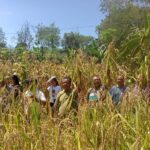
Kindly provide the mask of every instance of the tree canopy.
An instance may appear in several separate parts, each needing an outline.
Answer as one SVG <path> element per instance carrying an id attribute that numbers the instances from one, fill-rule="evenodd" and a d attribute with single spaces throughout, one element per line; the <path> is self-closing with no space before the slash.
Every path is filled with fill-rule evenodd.
<path id="1" fill-rule="evenodd" d="M 37 26 L 36 39 L 36 44 L 42 47 L 50 47 L 52 49 L 58 47 L 60 44 L 60 31 L 58 27 L 57 28 L 53 22 L 52 24 L 51 24 L 48 26 L 41 25 L 41 24 Z"/>
<path id="2" fill-rule="evenodd" d="M 106 15 L 105 19 L 101 22 L 101 24 L 97 26 L 97 31 L 100 41 L 105 44 L 108 45 L 111 41 L 115 41 L 116 43 L 116 47 L 121 47 L 121 45 L 127 37 L 129 33 L 131 33 L 133 29 L 133 28 L 137 27 L 141 28 L 144 24 L 144 19 L 143 19 L 145 15 L 146 14 L 150 12 L 150 8 L 148 7 L 143 7 L 142 3 L 141 1 L 137 1 L 119 0 L 105 0 L 107 1 L 101 0 L 100 6 L 100 10 L 102 10 Z"/>

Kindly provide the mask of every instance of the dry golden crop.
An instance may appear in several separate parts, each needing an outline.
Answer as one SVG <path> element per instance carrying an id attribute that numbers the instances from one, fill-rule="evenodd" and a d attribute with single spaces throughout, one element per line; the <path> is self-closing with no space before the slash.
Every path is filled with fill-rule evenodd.
<path id="1" fill-rule="evenodd" d="M 64 63 L 60 64 L 57 64 L 47 60 L 41 62 L 34 60 L 31 62 L 25 61 L 24 63 L 18 62 L 13 63 L 9 61 L 3 61 L 0 65 L 0 79 L 8 77 L 14 73 L 18 73 L 22 84 L 25 78 L 37 78 L 39 82 L 39 86 L 42 91 L 46 93 L 46 81 L 53 75 L 57 75 L 59 82 L 63 76 L 68 75 L 71 77 L 76 86 L 80 86 L 81 90 L 79 94 L 80 98 L 80 102 L 83 102 L 80 106 L 77 118 L 71 119 L 69 117 L 62 120 L 56 120 L 52 119 L 50 113 L 48 105 L 44 107 L 39 104 L 32 105 L 31 110 L 32 117 L 29 123 L 22 110 L 22 104 L 12 104 L 7 111 L 2 111 L 2 106 L 0 106 L 0 149 L 21 149 L 25 150 L 29 149 L 58 150 L 72 150 L 83 150 L 102 150 L 136 149 L 141 149 L 145 150 L 150 148 L 150 106 L 148 102 L 144 101 L 140 97 L 136 102 L 130 94 L 129 103 L 123 103 L 121 107 L 116 108 L 112 106 L 108 97 L 105 103 L 101 103 L 98 107 L 92 108 L 87 107 L 84 103 L 84 98 L 87 90 L 91 85 L 91 77 L 95 74 L 99 75 L 102 79 L 103 84 L 107 84 L 107 75 L 114 78 L 120 70 L 119 68 L 114 70 L 110 70 L 110 74 L 108 74 L 108 68 L 104 67 L 108 66 L 104 60 L 102 64 L 95 64 L 94 59 L 86 61 L 81 57 L 82 53 L 71 59 L 66 59 Z M 127 69 L 122 71 L 127 76 L 129 73 Z M 109 68 L 116 66 L 111 66 L 109 61 Z M 116 82 L 114 79 L 111 84 Z M 40 113 L 40 119 L 38 117 Z"/>

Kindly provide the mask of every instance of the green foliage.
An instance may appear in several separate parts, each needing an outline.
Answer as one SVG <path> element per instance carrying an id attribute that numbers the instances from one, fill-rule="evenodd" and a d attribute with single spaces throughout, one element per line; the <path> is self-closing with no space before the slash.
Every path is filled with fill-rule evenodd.
<path id="1" fill-rule="evenodd" d="M 51 47 L 49 48 L 53 49 L 59 46 L 60 42 L 59 44 L 60 40 L 59 42 L 60 38 L 60 31 L 58 27 L 56 27 L 54 23 L 50 24 L 49 26 L 39 25 L 37 26 L 36 39 L 36 45 L 42 47 L 47 48 Z"/>
<path id="2" fill-rule="evenodd" d="M 96 61 L 100 63 L 102 60 L 104 56 L 105 50 L 105 48 L 106 50 L 105 45 L 101 45 L 101 46 L 98 45 L 98 41 L 94 40 L 96 41 L 94 41 L 90 44 L 84 49 L 84 52 L 90 56 L 95 57 L 99 60 L 98 61 Z"/>
<path id="3" fill-rule="evenodd" d="M 124 56 L 125 57 L 129 56 L 134 57 L 137 55 L 139 56 L 137 57 L 141 57 L 141 59 L 139 58 L 142 62 L 143 57 L 147 56 L 148 54 L 149 56 L 150 43 L 149 45 L 150 37 L 150 26 L 149 17 L 150 16 L 146 15 L 145 19 L 145 23 L 143 27 L 144 28 L 135 28 L 129 35 L 127 39 L 127 43 L 126 41 L 125 44 L 121 47 L 123 47 L 121 52 L 120 57 Z M 140 54 L 140 55 L 137 54 L 141 53 Z"/>
<path id="4" fill-rule="evenodd" d="M 111 12 L 115 11 L 113 10 L 118 10 L 122 9 L 129 3 L 131 3 L 127 0 L 100 0 L 100 10 L 103 12 L 107 14 L 111 14 Z"/>
<path id="5" fill-rule="evenodd" d="M 118 48 L 120 48 L 122 44 L 126 39 L 129 33 L 130 34 L 131 33 L 133 28 L 141 28 L 144 24 L 144 18 L 146 12 L 147 14 L 150 10 L 149 6 L 145 8 L 139 5 L 136 5 L 136 3 L 126 0 L 108 0 L 104 1 L 102 0 L 101 3 L 100 8 L 101 8 L 106 12 L 106 16 L 99 26 L 97 26 L 97 31 L 99 35 L 99 41 L 100 39 L 101 43 L 106 44 L 108 45 L 110 41 L 115 41 L 117 49 Z"/>
<path id="6" fill-rule="evenodd" d="M 106 45 L 110 43 L 111 42 L 113 41 L 111 40 L 115 40 L 118 38 L 116 37 L 115 36 L 115 35 L 117 31 L 118 30 L 111 28 L 107 28 L 109 29 L 102 30 L 101 33 L 100 37 L 101 43 L 105 43 Z"/>
<path id="7" fill-rule="evenodd" d="M 15 48 L 15 52 L 18 54 L 22 54 L 23 52 L 27 50 L 27 44 L 25 43 L 18 43 Z"/>
<path id="8" fill-rule="evenodd" d="M 33 52 L 36 57 L 36 59 L 40 61 L 44 59 L 44 57 L 45 49 L 37 48 L 39 47 L 33 47 Z"/>
<path id="9" fill-rule="evenodd" d="M 2 59 L 6 59 L 6 60 L 11 58 L 12 54 L 13 53 L 11 49 L 5 48 L 0 48 L 0 58 Z"/>
<path id="10" fill-rule="evenodd" d="M 30 120 L 33 125 L 37 127 L 39 125 L 40 121 L 40 106 L 37 102 L 33 102 L 30 106 L 29 110 Z"/>
<path id="11" fill-rule="evenodd" d="M 146 80 L 147 82 L 147 84 L 149 84 L 150 76 L 150 52 L 149 54 L 150 46 L 149 42 L 150 40 L 150 19 L 148 15 L 146 15 L 145 18 L 145 23 L 143 27 L 144 28 L 135 28 L 129 35 L 126 42 L 124 42 L 124 46 L 123 44 L 118 60 L 119 58 L 120 63 L 124 63 L 133 71 L 137 70 L 139 67 L 139 71 Z M 129 59 L 129 61 L 127 64 L 126 59 Z"/>
<path id="12" fill-rule="evenodd" d="M 78 33 L 75 33 L 71 32 L 69 33 L 65 33 L 63 38 L 62 41 L 62 45 L 65 50 L 70 49 L 74 49 L 76 50 L 80 48 L 87 48 L 85 47 L 92 43 L 93 40 L 94 42 L 94 38 L 91 36 L 85 36 Z"/>
<path id="13" fill-rule="evenodd" d="M 62 41 L 62 45 L 64 49 L 79 49 L 80 47 L 80 38 L 79 40 L 80 36 L 79 33 L 75 33 L 71 32 L 72 33 L 65 33 Z"/>

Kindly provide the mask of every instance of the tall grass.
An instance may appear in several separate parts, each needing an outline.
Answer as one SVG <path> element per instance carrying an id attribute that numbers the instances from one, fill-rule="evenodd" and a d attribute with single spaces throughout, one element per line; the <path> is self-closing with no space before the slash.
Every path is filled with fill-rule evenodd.
<path id="1" fill-rule="evenodd" d="M 50 116 L 46 114 L 44 108 L 41 113 L 40 118 L 38 118 L 39 114 L 32 105 L 32 108 L 30 122 L 26 119 L 19 106 L 18 110 L 17 106 L 11 107 L 7 113 L 1 113 L 0 120 L 1 124 L 0 129 L 0 148 L 3 149 L 109 149 L 113 150 L 120 149 L 150 149 L 150 111 L 149 107 L 145 101 L 137 101 L 132 107 L 128 106 L 113 107 L 109 104 L 102 104 L 94 108 L 83 106 L 81 106 L 79 110 L 78 119 L 74 120 L 67 118 L 60 121 L 58 120 L 53 120 Z"/>
<path id="2" fill-rule="evenodd" d="M 80 86 L 81 90 L 79 94 L 80 101 L 83 101 L 82 105 L 80 105 L 77 117 L 69 117 L 62 120 L 56 119 L 52 119 L 50 113 L 48 105 L 44 107 L 34 101 L 30 108 L 29 118 L 26 117 L 23 110 L 23 105 L 21 102 L 23 98 L 21 96 L 20 102 L 11 104 L 8 109 L 2 112 L 2 104 L 0 107 L 0 149 L 13 150 L 11 149 L 25 150 L 30 149 L 32 150 L 37 149 L 41 149 L 45 150 L 49 149 L 56 150 L 93 150 L 122 150 L 141 149 L 146 150 L 150 149 L 150 104 L 141 98 L 137 99 L 133 98 L 132 93 L 129 97 L 129 101 L 121 104 L 119 107 L 112 106 L 109 95 L 104 103 L 100 103 L 94 108 L 86 105 L 84 101 L 84 97 L 87 90 L 91 84 L 91 77 L 93 74 L 97 74 L 101 76 L 103 83 L 106 78 L 106 69 L 103 65 L 95 64 L 94 59 L 92 59 L 88 62 L 83 62 L 82 53 L 75 58 L 66 60 L 63 64 L 57 64 L 46 61 L 38 62 L 33 60 L 32 64 L 25 60 L 25 73 L 22 67 L 22 63 L 18 63 L 16 64 L 6 61 L 0 64 L 0 71 L 2 76 L 11 75 L 14 71 L 18 73 L 20 77 L 33 77 L 38 79 L 40 88 L 44 92 L 46 92 L 46 82 L 49 77 L 53 75 L 57 76 L 59 80 L 65 75 L 70 75 L 77 86 Z"/>

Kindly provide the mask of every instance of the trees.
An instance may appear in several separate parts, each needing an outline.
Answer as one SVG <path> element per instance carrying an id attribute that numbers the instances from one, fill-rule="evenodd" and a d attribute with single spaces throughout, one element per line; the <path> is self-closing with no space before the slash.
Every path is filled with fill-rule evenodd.
<path id="1" fill-rule="evenodd" d="M 65 33 L 63 38 L 62 41 L 62 45 L 64 49 L 76 49 L 76 50 L 80 48 L 84 48 L 91 43 L 94 39 L 92 36 L 88 36 L 82 35 L 76 32 L 74 33 L 75 32 L 71 32 L 69 33 Z"/>
<path id="2" fill-rule="evenodd" d="M 142 28 L 138 28 L 136 27 L 128 36 L 126 41 L 125 41 L 119 54 L 118 61 L 119 63 L 124 65 L 131 69 L 131 73 L 135 74 L 134 73 L 137 71 L 138 75 L 140 74 L 144 80 L 143 79 L 142 84 L 145 86 L 149 86 L 150 80 L 150 43 L 149 45 L 150 37 L 150 16 L 146 15 L 144 20 L 144 24 Z"/>
<path id="3" fill-rule="evenodd" d="M 17 40 L 18 41 L 16 47 L 19 48 L 21 47 L 25 49 L 30 49 L 32 41 L 33 41 L 33 38 L 30 31 L 29 23 L 25 23 L 18 32 L 17 37 L 18 35 Z"/>
<path id="4" fill-rule="evenodd" d="M 36 45 L 37 45 L 44 48 L 49 48 L 53 49 L 59 46 L 60 42 L 60 31 L 58 27 L 56 27 L 54 23 L 50 24 L 49 26 L 39 25 L 37 26 L 36 39 Z"/>
<path id="5" fill-rule="evenodd" d="M 0 30 L 0 48 L 5 48 L 6 47 L 5 34 L 2 29 L 1 27 Z"/>
<path id="6" fill-rule="evenodd" d="M 143 27 L 141 28 L 136 28 L 129 34 L 127 39 L 124 43 L 122 47 L 121 52 L 119 57 L 122 59 L 123 56 L 125 58 L 123 59 L 129 58 L 131 59 L 132 57 L 132 60 L 136 60 L 137 61 L 136 59 L 138 58 L 139 61 L 136 63 L 140 63 L 139 64 L 144 61 L 145 61 L 145 57 L 148 57 L 148 60 L 150 60 L 150 52 L 149 54 L 150 48 L 150 43 L 149 45 L 150 37 L 150 16 L 146 15 L 145 20 L 144 18 L 144 23 L 145 23 Z"/>
<path id="7" fill-rule="evenodd" d="M 114 10 L 123 9 L 129 2 L 129 0 L 100 0 L 100 10 L 107 15 L 110 15 L 112 11 L 113 12 Z"/>
<path id="8" fill-rule="evenodd" d="M 103 20 L 101 24 L 97 26 L 97 30 L 99 37 L 100 41 L 106 45 L 108 45 L 111 41 L 115 41 L 116 43 L 116 47 L 119 48 L 120 48 L 126 38 L 131 31 L 132 33 L 132 29 L 135 27 L 139 27 L 139 28 L 143 26 L 144 22 L 143 19 L 146 12 L 147 14 L 150 10 L 150 8 L 148 7 L 143 7 L 141 3 L 137 5 L 137 0 L 136 1 L 122 0 L 101 0 L 100 9 L 106 14 L 106 18 Z"/>
<path id="9" fill-rule="evenodd" d="M 62 47 L 65 49 L 79 49 L 80 48 L 80 44 L 79 37 L 80 37 L 79 33 L 75 33 L 71 32 L 69 33 L 65 33 L 62 40 Z"/>
<path id="10" fill-rule="evenodd" d="M 102 64 L 106 64 L 107 75 L 107 79 L 111 79 L 110 77 L 118 71 L 121 72 L 126 68 L 130 73 L 127 75 L 132 77 L 140 74 L 144 79 L 146 81 L 148 86 L 150 82 L 150 54 L 149 52 L 150 48 L 149 44 L 150 38 L 150 21 L 149 23 L 150 18 L 148 17 L 150 14 L 150 0 L 130 0 L 132 1 L 126 0 L 100 0 L 101 4 L 100 5 L 100 9 L 104 12 L 106 16 L 104 20 L 97 27 L 97 31 L 99 36 L 99 40 L 101 44 L 103 44 L 108 47 L 105 52 L 105 55 Z"/>
<path id="11" fill-rule="evenodd" d="M 150 5 L 150 0 L 100 0 L 100 10 L 108 16 L 109 15 L 114 11 L 116 10 L 120 10 L 125 9 L 127 5 L 132 4 L 135 6 L 142 7 L 142 8 L 145 7 L 149 7 Z"/>

